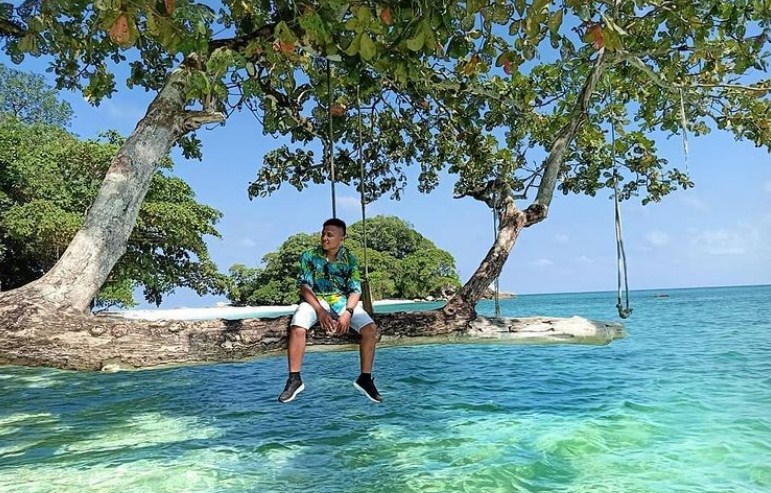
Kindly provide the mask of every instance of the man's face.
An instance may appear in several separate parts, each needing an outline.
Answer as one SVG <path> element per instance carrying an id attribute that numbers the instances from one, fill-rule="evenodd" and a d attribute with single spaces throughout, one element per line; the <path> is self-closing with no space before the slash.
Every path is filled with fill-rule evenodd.
<path id="1" fill-rule="evenodd" d="M 344 238 L 343 229 L 337 226 L 328 225 L 324 227 L 321 233 L 321 243 L 323 251 L 333 251 L 339 248 Z"/>

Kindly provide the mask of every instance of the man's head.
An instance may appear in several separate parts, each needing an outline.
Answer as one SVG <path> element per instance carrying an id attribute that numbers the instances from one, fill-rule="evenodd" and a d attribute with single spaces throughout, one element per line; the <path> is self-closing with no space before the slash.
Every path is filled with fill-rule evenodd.
<path id="1" fill-rule="evenodd" d="M 321 234 L 321 241 L 322 249 L 326 252 L 336 253 L 343 241 L 346 235 L 346 225 L 344 221 L 336 218 L 332 218 L 324 222 Z"/>

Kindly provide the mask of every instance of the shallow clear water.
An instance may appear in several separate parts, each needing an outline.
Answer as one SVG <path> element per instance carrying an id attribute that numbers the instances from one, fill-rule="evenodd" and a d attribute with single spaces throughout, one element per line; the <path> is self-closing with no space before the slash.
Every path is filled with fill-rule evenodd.
<path id="1" fill-rule="evenodd" d="M 303 370 L 307 391 L 287 406 L 275 402 L 286 378 L 283 356 L 241 363 L 111 374 L 0 367 L 0 491 L 5 492 L 441 492 L 770 492 L 771 483 L 771 286 L 666 291 L 667 298 L 654 298 L 658 292 L 633 292 L 634 315 L 626 323 L 629 337 L 606 346 L 439 345 L 382 349 L 376 356 L 376 379 L 386 400 L 381 406 L 370 403 L 351 387 L 359 363 L 356 352 L 309 353 Z M 615 320 L 615 293 L 524 296 L 502 302 L 503 315 L 579 315 L 606 320 Z M 493 304 L 483 301 L 479 312 L 491 314 Z"/>

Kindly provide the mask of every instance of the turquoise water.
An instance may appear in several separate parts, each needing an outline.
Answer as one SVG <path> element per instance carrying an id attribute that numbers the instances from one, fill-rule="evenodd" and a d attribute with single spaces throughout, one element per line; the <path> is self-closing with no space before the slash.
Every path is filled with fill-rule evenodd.
<path id="1" fill-rule="evenodd" d="M 356 352 L 309 353 L 303 372 L 307 390 L 287 406 L 274 402 L 285 380 L 285 360 L 277 357 L 241 363 L 111 374 L 90 374 L 0 366 L 0 491 L 11 493 L 44 492 L 461 492 L 771 492 L 771 286 L 657 291 L 633 293 L 634 315 L 626 322 L 629 337 L 606 346 L 436 345 L 382 349 L 376 356 L 376 377 L 386 402 L 372 405 L 350 386 L 359 366 Z M 501 302 L 504 315 L 578 315 L 615 321 L 614 293 L 524 296 Z M 483 302 L 479 311 L 491 314 L 492 304 Z"/>

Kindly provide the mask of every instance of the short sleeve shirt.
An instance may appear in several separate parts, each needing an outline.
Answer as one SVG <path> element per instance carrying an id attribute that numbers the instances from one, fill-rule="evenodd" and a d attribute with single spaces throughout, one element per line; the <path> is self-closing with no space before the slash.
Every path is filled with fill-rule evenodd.
<path id="1" fill-rule="evenodd" d="M 352 293 L 361 293 L 361 282 L 357 259 L 346 247 L 341 246 L 338 251 L 335 260 L 329 262 L 324 251 L 320 246 L 304 252 L 300 258 L 300 272 L 297 282 L 297 286 L 308 285 L 317 297 L 327 302 L 334 311 L 339 312 L 346 306 L 348 296 Z"/>

